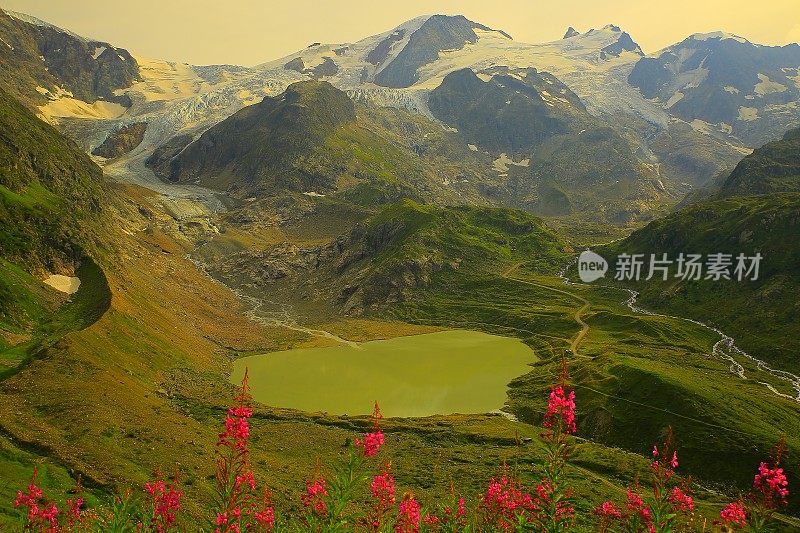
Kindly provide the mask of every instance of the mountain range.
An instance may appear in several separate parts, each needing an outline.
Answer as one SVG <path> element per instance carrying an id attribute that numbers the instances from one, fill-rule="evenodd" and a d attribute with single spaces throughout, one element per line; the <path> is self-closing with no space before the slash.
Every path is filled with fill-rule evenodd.
<path id="1" fill-rule="evenodd" d="M 527 208 L 538 214 L 561 215 L 587 211 L 587 203 L 600 203 L 603 220 L 630 221 L 648 217 L 735 164 L 749 149 L 781 134 L 800 119 L 793 96 L 798 90 L 798 46 L 764 47 L 727 34 L 697 35 L 648 57 L 628 33 L 613 24 L 581 33 L 573 30 L 562 40 L 540 44 L 519 43 L 506 33 L 458 16 L 419 17 L 381 34 L 354 43 L 314 44 L 292 55 L 251 68 L 223 65 L 201 67 L 133 57 L 123 49 L 85 39 L 31 18 L 15 14 L 2 16 L 10 34 L 2 54 L 12 60 L 3 64 L 31 65 L 46 73 L 24 82 L 25 77 L 9 76 L 20 87 L 6 88 L 69 133 L 91 152 L 117 131 L 135 124 L 145 124 L 141 140 L 124 155 L 114 149 L 112 160 L 98 160 L 122 180 L 142 180 L 141 176 L 126 176 L 132 167 L 138 173 L 145 159 L 178 136 L 194 139 L 242 108 L 279 95 L 292 83 L 305 80 L 327 81 L 359 104 L 395 107 L 447 125 L 463 143 L 490 157 L 477 168 L 487 202 Z M 521 146 L 500 142 L 512 132 L 488 134 L 492 121 L 471 129 L 463 117 L 447 116 L 445 97 L 456 98 L 453 86 L 457 72 L 466 80 L 466 70 L 485 83 L 479 106 L 491 99 L 491 114 L 507 128 L 514 127 L 507 117 L 548 116 L 546 129 L 532 128 Z M 47 36 L 56 34 L 81 56 L 79 80 L 58 77 L 56 43 L 46 44 Z M 587 160 L 607 154 L 612 158 L 599 168 L 618 167 L 613 173 L 588 176 L 585 163 L 571 168 L 556 159 L 573 160 L 572 154 L 595 152 Z M 605 183 L 636 206 L 625 210 L 603 195 L 596 183 Z M 587 150 L 581 132 L 604 143 Z M 505 165 L 506 157 L 515 162 L 531 159 L 533 166 Z M 83 118 L 92 118 L 94 126 L 86 129 Z M 719 109 L 702 104 L 712 98 Z M 735 86 L 725 80 L 736 76 Z"/>

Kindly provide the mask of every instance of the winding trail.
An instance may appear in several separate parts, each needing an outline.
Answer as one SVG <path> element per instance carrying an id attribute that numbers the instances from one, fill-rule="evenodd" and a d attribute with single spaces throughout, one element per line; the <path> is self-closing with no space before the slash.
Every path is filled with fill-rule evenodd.
<path id="1" fill-rule="evenodd" d="M 288 304 L 271 301 L 246 294 L 240 289 L 228 285 L 211 275 L 206 264 L 186 254 L 187 259 L 191 261 L 206 277 L 230 290 L 241 300 L 249 304 L 249 308 L 245 315 L 252 321 L 265 326 L 279 327 L 308 334 L 315 337 L 328 339 L 361 351 L 363 348 L 360 343 L 345 339 L 337 335 L 325 330 L 310 328 L 299 325 L 292 317 L 290 312 L 291 308 Z M 259 313 L 267 304 L 275 306 L 280 310 Z"/>
<path id="2" fill-rule="evenodd" d="M 584 357 L 578 353 L 578 346 L 589 331 L 589 325 L 583 320 L 582 316 L 591 306 L 589 301 L 578 295 L 570 292 L 545 285 L 513 277 L 510 275 L 526 262 L 520 262 L 513 265 L 501 273 L 501 277 L 524 284 L 533 286 L 568 296 L 584 304 L 574 313 L 573 318 L 581 327 L 579 331 L 571 341 L 570 346 L 570 350 L 575 356 Z"/>
<path id="3" fill-rule="evenodd" d="M 251 307 L 246 316 L 251 320 L 262 325 L 282 327 L 291 330 L 305 333 L 320 338 L 325 338 L 348 346 L 358 350 L 363 350 L 363 347 L 357 342 L 348 340 L 325 330 L 309 328 L 298 324 L 292 320 L 288 310 L 288 306 L 281 304 L 281 314 L 285 318 L 281 319 L 259 314 L 258 311 L 267 303 L 271 303 L 275 304 L 277 302 L 268 302 L 262 299 L 247 295 L 237 289 L 230 288 L 239 298 L 249 303 Z"/>
<path id="4" fill-rule="evenodd" d="M 659 313 L 642 308 L 636 304 L 639 292 L 627 288 L 609 285 L 592 285 L 592 286 L 628 292 L 629 298 L 623 303 L 635 313 L 690 322 L 715 333 L 720 336 L 720 340 L 712 346 L 711 356 L 727 361 L 730 365 L 728 370 L 743 380 L 747 380 L 744 366 L 735 358 L 737 357 L 745 359 L 753 364 L 758 371 L 762 371 L 776 379 L 787 383 L 795 392 L 794 396 L 780 392 L 772 384 L 753 378 L 753 381 L 765 387 L 777 396 L 800 403 L 800 377 L 790 372 L 773 368 L 763 361 L 755 357 L 736 346 L 734 338 L 724 333 L 720 329 L 697 320 L 690 318 Z M 558 275 L 567 286 L 581 286 L 571 281 L 565 273 L 577 262 L 577 256 L 561 270 Z M 517 268 L 521 265 L 517 265 L 513 268 Z"/>

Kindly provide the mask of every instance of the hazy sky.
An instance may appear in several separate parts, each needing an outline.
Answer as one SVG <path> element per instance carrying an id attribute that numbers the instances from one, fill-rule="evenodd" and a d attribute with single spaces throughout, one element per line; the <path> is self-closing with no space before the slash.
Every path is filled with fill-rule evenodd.
<path id="1" fill-rule="evenodd" d="M 390 29 L 404 21 L 423 14 L 460 14 L 494 28 L 506 30 L 519 42 L 540 42 L 559 39 L 570 24 L 580 31 L 613 23 L 628 31 L 647 53 L 654 52 L 693 33 L 724 30 L 763 44 L 783 44 L 800 41 L 800 0 L 662 0 L 658 2 L 639 0 L 582 0 L 541 2 L 537 0 L 336 0 L 225 0 L 129 0 L 125 2 L 102 0 L 0 0 L 0 7 L 27 13 L 85 36 L 96 38 L 130 50 L 135 55 L 201 64 L 224 63 L 251 65 L 288 55 L 316 41 L 328 43 L 351 42 Z"/>

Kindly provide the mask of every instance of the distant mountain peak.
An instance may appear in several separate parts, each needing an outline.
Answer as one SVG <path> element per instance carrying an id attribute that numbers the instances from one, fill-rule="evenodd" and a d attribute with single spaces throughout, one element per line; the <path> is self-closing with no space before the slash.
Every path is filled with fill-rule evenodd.
<path id="1" fill-rule="evenodd" d="M 375 75 L 375 83 L 382 86 L 398 88 L 411 86 L 419 79 L 418 72 L 419 68 L 438 59 L 443 51 L 459 50 L 468 44 L 473 44 L 479 41 L 479 32 L 496 32 L 511 41 L 511 36 L 505 32 L 493 29 L 468 19 L 462 15 L 445 15 L 437 14 L 431 16 L 417 29 L 411 33 L 406 44 L 393 61 Z"/>
<path id="2" fill-rule="evenodd" d="M 483 31 L 494 31 L 510 39 L 513 39 L 510 34 L 502 30 L 491 28 L 487 26 L 469 19 L 463 15 L 448 15 L 436 14 L 429 17 L 428 21 L 434 20 L 439 21 L 457 24 L 462 24 L 470 27 L 473 29 L 479 29 Z"/>
<path id="3" fill-rule="evenodd" d="M 62 28 L 27 14 L 3 9 L 2 11 L 12 18 L 31 25 L 51 29 L 70 36 L 84 42 L 89 42 L 94 40 L 77 34 L 71 31 Z"/>
<path id="4" fill-rule="evenodd" d="M 689 39 L 697 41 L 718 40 L 733 40 L 742 43 L 750 43 L 750 41 L 734 34 L 722 31 L 714 31 L 716 32 L 702 33 L 696 33 L 689 36 Z"/>
<path id="5" fill-rule="evenodd" d="M 581 34 L 578 32 L 574 27 L 570 26 L 565 33 L 563 37 L 563 39 L 567 39 Z"/>

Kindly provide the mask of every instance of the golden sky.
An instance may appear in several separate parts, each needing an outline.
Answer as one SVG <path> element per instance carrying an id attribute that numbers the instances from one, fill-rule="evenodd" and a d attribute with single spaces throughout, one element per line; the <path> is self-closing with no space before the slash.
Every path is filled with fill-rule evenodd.
<path id="1" fill-rule="evenodd" d="M 800 0 L 662 0 L 658 2 L 639 0 L 581 0 L 565 1 L 511 0 L 336 0 L 225 0 L 129 0 L 125 2 L 101 0 L 0 0 L 0 7 L 27 13 L 80 34 L 103 40 L 128 49 L 136 55 L 200 64 L 226 63 L 251 65 L 288 55 L 314 42 L 351 42 L 390 29 L 404 21 L 423 14 L 463 14 L 472 20 L 509 33 L 518 41 L 539 42 L 559 39 L 570 24 L 580 31 L 613 23 L 628 31 L 647 53 L 654 52 L 693 33 L 724 30 L 763 44 L 783 44 L 800 41 Z"/>

